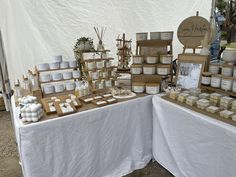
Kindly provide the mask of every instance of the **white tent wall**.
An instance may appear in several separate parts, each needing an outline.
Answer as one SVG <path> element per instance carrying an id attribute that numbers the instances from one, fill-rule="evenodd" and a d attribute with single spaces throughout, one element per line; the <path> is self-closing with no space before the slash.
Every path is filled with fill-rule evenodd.
<path id="1" fill-rule="evenodd" d="M 133 42 L 133 52 L 135 52 L 135 32 L 166 31 L 174 31 L 174 56 L 177 57 L 177 54 L 182 52 L 182 46 L 178 40 L 176 32 L 179 25 L 183 19 L 196 14 L 196 10 L 200 12 L 200 16 L 202 16 L 209 20 L 211 7 L 211 0 L 148 0 L 144 1 L 138 0 L 78 0 L 15 0 L 0 0 L 0 27 L 2 31 L 5 45 L 6 55 L 10 78 L 12 82 L 16 78 L 20 78 L 22 74 L 39 63 L 46 62 L 50 62 L 52 56 L 61 54 L 66 59 L 73 57 L 73 47 L 77 38 L 84 36 L 89 36 L 93 38 L 96 45 L 97 43 L 97 38 L 92 26 L 106 26 L 107 30 L 104 39 L 106 48 L 111 49 L 112 56 L 116 58 L 116 44 L 115 40 L 118 35 L 125 32 L 128 38 L 132 38 Z"/>

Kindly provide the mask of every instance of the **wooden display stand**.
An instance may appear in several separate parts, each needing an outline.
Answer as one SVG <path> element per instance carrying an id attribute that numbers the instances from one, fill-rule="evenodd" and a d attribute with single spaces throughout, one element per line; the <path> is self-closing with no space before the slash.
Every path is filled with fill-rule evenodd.
<path id="1" fill-rule="evenodd" d="M 129 73 L 130 70 L 129 65 L 130 58 L 132 53 L 131 48 L 131 42 L 133 41 L 129 40 L 126 40 L 125 37 L 125 33 L 123 33 L 123 35 L 121 39 L 116 39 L 117 43 L 118 53 L 117 51 L 118 59 L 118 65 L 117 72 L 120 73 Z"/>
<path id="2" fill-rule="evenodd" d="M 81 78 L 75 78 L 67 79 L 63 79 L 55 81 L 52 80 L 47 82 L 41 82 L 40 79 L 40 74 L 44 73 L 53 72 L 60 72 L 68 70 L 76 70 L 80 67 L 67 68 L 53 69 L 41 71 L 38 71 L 36 67 L 35 66 L 35 70 L 38 78 L 38 84 L 40 89 L 42 93 L 42 96 L 43 98 L 46 97 L 56 96 L 74 92 L 75 91 L 65 91 L 57 93 L 48 94 L 44 94 L 42 87 L 42 85 L 52 83 L 52 84 L 55 83 L 68 81 L 72 81 L 81 80 Z M 40 93 L 36 93 L 34 94 L 38 94 Z"/>
<path id="3" fill-rule="evenodd" d="M 158 55 L 160 58 L 160 55 L 164 55 L 168 54 L 172 55 L 173 49 L 172 44 L 172 40 L 143 40 L 141 41 L 136 41 L 136 55 L 149 56 L 142 53 L 142 47 L 159 48 L 165 48 L 165 52 L 155 54 Z M 170 79 L 171 83 L 173 78 L 172 63 L 170 64 L 165 64 L 170 66 L 170 75 L 164 76 L 163 76 L 156 74 L 151 75 L 141 74 L 131 74 L 131 84 L 132 86 L 132 82 L 136 82 L 155 83 L 162 83 L 163 80 Z M 143 63 L 142 65 L 147 65 L 147 63 Z M 168 53 L 168 48 L 170 49 Z M 159 59 L 161 58 L 157 59 L 160 61 Z"/>
<path id="4" fill-rule="evenodd" d="M 96 93 L 102 90 L 105 90 L 106 88 L 105 83 L 103 89 L 100 89 L 93 86 L 93 81 L 97 81 L 100 82 L 103 80 L 107 79 L 111 79 L 112 81 L 112 86 L 114 86 L 114 82 L 117 78 L 117 76 L 112 76 L 111 73 L 114 68 L 115 68 L 114 66 L 108 67 L 107 68 L 105 62 L 104 65 L 105 67 L 101 69 L 96 68 L 94 69 L 88 69 L 86 64 L 92 61 L 97 62 L 101 61 L 108 62 L 111 60 L 114 60 L 114 58 L 103 57 L 108 54 L 106 53 L 111 51 L 109 50 L 104 50 L 100 51 L 94 50 L 90 50 L 92 51 L 74 51 L 75 55 L 75 57 L 79 62 L 80 66 L 79 66 L 81 73 L 82 79 L 88 82 L 89 84 L 90 89 L 92 93 Z M 98 79 L 93 79 L 89 74 L 90 71 L 97 71 L 100 70 L 105 71 L 108 73 L 108 77 L 103 78 L 99 77 Z M 100 58 L 89 58 L 85 60 L 84 55 L 86 53 L 99 54 L 100 56 Z"/>

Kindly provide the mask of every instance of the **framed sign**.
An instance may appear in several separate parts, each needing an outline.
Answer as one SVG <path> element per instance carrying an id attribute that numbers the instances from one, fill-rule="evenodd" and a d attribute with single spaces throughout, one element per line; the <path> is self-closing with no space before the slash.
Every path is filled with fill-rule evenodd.
<path id="1" fill-rule="evenodd" d="M 182 88 L 187 89 L 194 88 L 198 88 L 200 85 L 202 72 L 204 71 L 205 64 L 207 61 L 208 57 L 199 55 L 189 54 L 180 54 L 178 57 L 178 63 L 176 79 L 176 85 L 180 85 L 181 87 Z"/>

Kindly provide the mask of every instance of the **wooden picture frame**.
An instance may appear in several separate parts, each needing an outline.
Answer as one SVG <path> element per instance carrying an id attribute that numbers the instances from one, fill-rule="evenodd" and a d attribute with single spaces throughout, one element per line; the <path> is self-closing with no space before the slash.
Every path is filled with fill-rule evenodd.
<path id="1" fill-rule="evenodd" d="M 209 57 L 207 56 L 196 54 L 179 54 L 178 59 L 178 64 L 176 78 L 176 85 L 180 85 L 182 89 L 183 88 L 186 89 L 195 88 L 199 88 L 201 84 L 201 80 L 202 72 L 207 69 L 207 68 L 209 64 Z"/>

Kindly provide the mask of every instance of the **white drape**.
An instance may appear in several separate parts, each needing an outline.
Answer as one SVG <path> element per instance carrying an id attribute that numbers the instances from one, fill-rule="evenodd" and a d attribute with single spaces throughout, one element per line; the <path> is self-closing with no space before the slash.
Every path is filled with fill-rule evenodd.
<path id="1" fill-rule="evenodd" d="M 172 30 L 175 31 L 174 38 L 174 50 L 175 58 L 182 50 L 182 46 L 177 39 L 176 31 L 182 20 L 188 17 L 196 14 L 198 10 L 202 16 L 209 20 L 211 5 L 211 0 L 150 0 L 143 1 L 139 0 L 91 0 L 87 1 L 83 0 L 33 0 L 0 0 L 0 28 L 2 29 L 4 41 L 6 45 L 6 55 L 11 79 L 19 78 L 21 74 L 31 68 L 37 63 L 50 61 L 52 55 L 61 54 L 66 58 L 73 58 L 73 47 L 78 37 L 85 36 L 90 36 L 95 39 L 95 45 L 97 41 L 93 26 L 107 26 L 107 31 L 104 40 L 106 47 L 112 50 L 112 56 L 115 56 L 116 51 L 115 40 L 118 34 L 126 33 L 128 37 L 133 39 L 133 46 L 135 46 L 135 32 L 168 31 Z"/>

